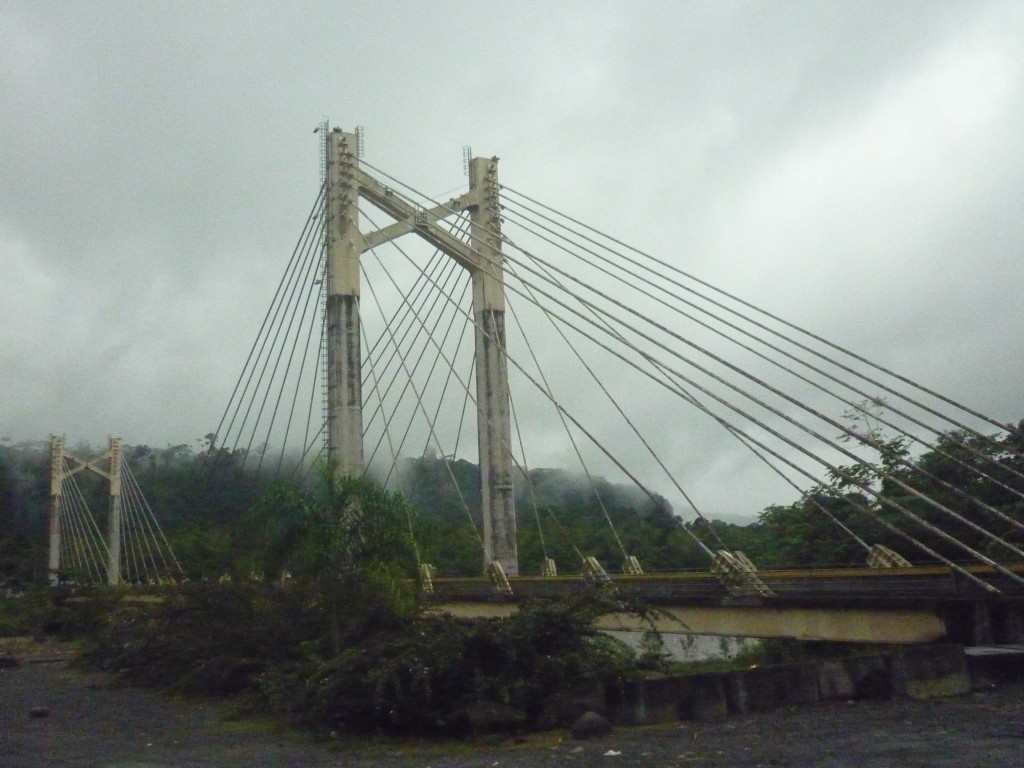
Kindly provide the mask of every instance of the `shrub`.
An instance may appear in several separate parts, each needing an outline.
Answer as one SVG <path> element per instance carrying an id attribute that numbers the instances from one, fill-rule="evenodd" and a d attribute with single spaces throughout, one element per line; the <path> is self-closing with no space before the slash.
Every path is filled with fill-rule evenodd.
<path id="1" fill-rule="evenodd" d="M 543 603 L 528 605 L 512 618 L 470 621 L 444 616 L 424 617 L 389 632 L 382 632 L 327 659 L 310 658 L 290 668 L 268 671 L 262 679 L 264 693 L 275 707 L 312 724 L 331 729 L 380 730 L 407 733 L 458 733 L 466 728 L 466 711 L 472 704 L 484 702 L 507 705 L 523 713 L 528 721 L 538 717 L 547 698 L 568 688 L 603 686 L 633 669 L 634 656 L 625 646 L 594 630 L 594 620 L 601 609 L 593 599 L 587 598 L 567 604 Z"/>
<path id="2" fill-rule="evenodd" d="M 363 612 L 359 635 L 351 634 L 338 654 L 323 627 L 324 607 L 316 590 L 253 583 L 245 584 L 189 584 L 154 601 L 133 599 L 130 594 L 69 603 L 82 613 L 74 625 L 90 629 L 82 641 L 82 662 L 112 671 L 126 681 L 189 693 L 220 695 L 249 693 L 266 707 L 315 728 L 426 734 L 461 733 L 467 728 L 467 713 L 476 703 L 504 705 L 521 713 L 524 720 L 535 719 L 549 698 L 568 689 L 598 689 L 633 670 L 635 657 L 626 647 L 594 629 L 594 619 L 609 606 L 592 594 L 564 604 L 535 603 L 508 619 L 467 620 L 437 615 L 367 626 Z"/>

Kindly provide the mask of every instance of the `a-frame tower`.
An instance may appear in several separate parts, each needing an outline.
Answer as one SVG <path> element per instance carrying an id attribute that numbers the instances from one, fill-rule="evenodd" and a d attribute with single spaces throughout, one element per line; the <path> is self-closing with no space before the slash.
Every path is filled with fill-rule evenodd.
<path id="1" fill-rule="evenodd" d="M 485 570 L 497 563 L 508 577 L 518 575 L 515 514 L 512 474 L 510 404 L 506 350 L 504 286 L 497 158 L 472 158 L 469 162 L 469 192 L 444 204 L 424 211 L 409 204 L 359 167 L 359 134 L 333 129 L 325 134 L 325 210 L 328 460 L 337 473 L 356 476 L 364 472 L 359 311 L 360 274 L 359 259 L 363 252 L 408 233 L 415 233 L 468 269 L 472 278 L 476 360 L 475 367 L 479 456 L 483 512 Z M 358 198 L 367 200 L 396 220 L 394 224 L 369 233 L 360 232 Z M 437 225 L 439 221 L 468 210 L 471 222 L 471 243 L 465 244 Z"/>

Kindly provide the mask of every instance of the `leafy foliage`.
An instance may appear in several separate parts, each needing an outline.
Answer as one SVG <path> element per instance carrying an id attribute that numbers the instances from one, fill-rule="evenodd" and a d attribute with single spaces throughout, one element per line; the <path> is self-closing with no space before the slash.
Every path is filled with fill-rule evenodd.
<path id="1" fill-rule="evenodd" d="M 20 585 L 44 579 L 46 567 L 46 506 L 49 495 L 49 455 L 31 443 L 18 446 L 0 446 L 0 587 L 5 583 Z"/>
<path id="2" fill-rule="evenodd" d="M 338 477 L 326 468 L 312 491 L 286 485 L 274 485 L 254 507 L 244 529 L 253 558 L 252 572 L 271 582 L 287 574 L 313 591 L 326 607 L 331 623 L 331 640 L 334 653 L 339 653 L 344 639 L 360 636 L 368 628 L 411 617 L 416 610 L 415 585 L 418 574 L 416 552 L 409 533 L 411 509 L 403 497 L 384 490 L 369 478 Z M 341 602 L 346 602 L 346 626 L 342 626 Z"/>
<path id="3" fill-rule="evenodd" d="M 129 593 L 95 592 L 61 600 L 64 630 L 82 632 L 82 662 L 114 672 L 124 680 L 187 693 L 248 695 L 251 699 L 309 726 L 334 729 L 375 730 L 409 733 L 462 733 L 469 727 L 467 709 L 476 702 L 504 703 L 535 719 L 551 696 L 563 690 L 611 684 L 633 669 L 633 653 L 593 628 L 598 613 L 617 606 L 598 594 L 586 594 L 567 604 L 539 603 L 527 606 L 510 619 L 471 621 L 437 615 L 364 626 L 358 643 L 351 637 L 337 654 L 322 652 L 322 605 L 316 594 L 299 585 L 283 587 L 265 582 L 189 584 L 144 601 Z M 342 614 L 363 612 L 346 601 Z"/>
<path id="4" fill-rule="evenodd" d="M 470 621 L 421 614 L 416 587 L 420 558 L 453 573 L 480 574 L 479 544 L 465 518 L 481 521 L 475 467 L 465 462 L 426 457 L 408 463 L 402 485 L 411 489 L 409 498 L 386 490 L 367 479 L 340 478 L 322 471 L 311 484 L 272 484 L 240 465 L 245 454 L 221 451 L 211 466 L 184 445 L 155 451 L 143 446 L 128 451 L 133 470 L 161 515 L 192 581 L 147 602 L 121 592 L 53 593 L 54 609 L 0 606 L 0 628 L 39 625 L 84 638 L 83 658 L 131 680 L 190 692 L 243 693 L 312 726 L 417 733 L 465 731 L 474 703 L 504 704 L 534 719 L 558 691 L 582 686 L 596 688 L 665 660 L 653 635 L 639 659 L 593 628 L 602 610 L 645 610 L 594 591 L 567 605 L 537 603 L 506 620 Z M 863 563 L 864 550 L 837 522 L 868 543 L 881 543 L 908 554 L 908 545 L 883 523 L 899 523 L 942 554 L 958 559 L 963 553 L 922 527 L 907 526 L 907 513 L 938 523 L 971 546 L 1000 559 L 1008 552 L 927 502 L 924 496 L 1017 542 L 1024 509 L 1018 493 L 1024 491 L 1024 423 L 1002 435 L 944 434 L 934 448 L 915 457 L 904 438 L 889 438 L 879 427 L 877 403 L 849 414 L 853 427 L 849 435 L 872 460 L 836 467 L 825 482 L 789 505 L 771 505 L 750 527 L 705 520 L 686 524 L 703 541 L 713 533 L 730 549 L 743 551 L 761 566 Z M 693 544 L 666 503 L 599 480 L 592 485 L 559 470 L 536 470 L 518 483 L 519 547 L 525 573 L 538 569 L 542 556 L 554 557 L 563 573 L 578 570 L 580 555 L 593 555 L 614 570 L 623 553 L 603 518 L 610 516 L 626 549 L 652 571 L 707 567 L 706 554 Z M 0 571 L 7 580 L 42 580 L 48 474 L 43 446 L 0 446 Z M 793 651 L 780 645 L 767 649 L 781 658 Z"/>
<path id="5" fill-rule="evenodd" d="M 1016 524 L 1024 522 L 1024 505 L 1019 494 L 1024 493 L 1023 422 L 1003 435 L 982 436 L 955 431 L 940 435 L 933 448 L 914 458 L 904 437 L 888 438 L 863 409 L 853 422 L 861 428 L 855 431 L 877 454 L 876 461 L 839 467 L 830 474 L 830 483 L 808 491 L 803 498 L 787 506 L 773 505 L 760 514 L 761 539 L 754 548 L 763 564 L 802 565 L 822 562 L 823 554 L 834 564 L 862 564 L 864 551 L 828 517 L 829 513 L 866 542 L 883 544 L 906 555 L 911 561 L 931 559 L 919 546 L 893 531 L 891 525 L 903 530 L 940 555 L 956 562 L 971 558 L 967 550 L 927 526 L 936 526 L 954 539 L 997 560 L 1013 562 L 1013 553 L 975 528 L 954 518 L 954 514 L 976 523 L 1008 542 L 1021 542 L 1021 529 Z M 885 403 L 875 401 L 876 413 Z"/>
<path id="6" fill-rule="evenodd" d="M 25 592 L 0 597 L 0 637 L 35 636 L 41 634 L 50 622 L 51 611 L 48 591 L 37 586 Z"/>
<path id="7" fill-rule="evenodd" d="M 566 605 L 540 603 L 525 607 L 512 618 L 468 621 L 447 616 L 424 617 L 386 634 L 374 635 L 374 641 L 345 648 L 340 655 L 325 660 L 310 657 L 293 669 L 282 669 L 262 680 L 264 689 L 278 707 L 301 708 L 304 719 L 322 726 L 411 733 L 460 733 L 469 728 L 467 710 L 474 702 L 506 704 L 524 713 L 529 720 L 537 717 L 548 698 L 560 691 L 585 685 L 601 686 L 623 675 L 633 659 L 631 652 L 593 629 L 597 606 L 585 600 Z"/>
<path id="8" fill-rule="evenodd" d="M 649 570 L 670 570 L 707 564 L 707 557 L 694 547 L 675 517 L 668 502 L 658 496 L 653 499 L 632 486 L 616 485 L 599 478 L 591 480 L 559 469 L 537 469 L 518 476 L 515 484 L 520 571 L 525 574 L 539 574 L 544 557 L 554 558 L 560 573 L 580 572 L 580 555 L 595 557 L 612 571 L 620 569 L 624 556 L 604 514 L 608 514 L 628 555 L 637 555 Z M 468 521 L 472 520 L 478 530 L 482 527 L 477 466 L 465 462 L 427 456 L 405 462 L 401 486 L 408 488 L 409 499 L 421 512 L 416 528 L 416 540 L 421 543 L 424 562 L 444 564 L 445 574 L 479 576 L 483 570 L 480 546 Z"/>
<path id="9" fill-rule="evenodd" d="M 289 593 L 262 583 L 190 583 L 143 600 L 131 594 L 97 590 L 77 596 L 77 603 L 65 604 L 65 610 L 79 606 L 77 614 L 64 617 L 66 631 L 75 630 L 82 643 L 82 661 L 113 672 L 126 681 L 191 693 L 228 694 L 253 689 L 255 677 L 271 664 L 279 664 L 298 658 L 302 642 L 315 635 L 322 623 L 317 604 L 298 591 Z"/>
<path id="10" fill-rule="evenodd" d="M 968 553 L 911 520 L 910 514 L 938 526 L 996 560 L 1013 561 L 1013 553 L 920 498 L 926 496 L 1012 541 L 1022 542 L 1019 528 L 980 506 L 983 502 L 1018 522 L 1024 518 L 1020 472 L 1024 471 L 1024 428 L 1020 426 L 993 437 L 952 432 L 939 436 L 935 448 L 914 456 L 907 438 L 887 436 L 880 419 L 886 404 L 879 399 L 847 412 L 851 430 L 842 436 L 852 449 L 869 460 L 836 467 L 827 480 L 792 503 L 768 506 L 752 526 L 698 520 L 684 525 L 715 549 L 711 528 L 728 549 L 741 550 L 762 566 L 863 564 L 864 549 L 835 523 L 840 522 L 867 543 L 883 543 L 917 562 L 931 558 L 883 524 L 887 522 L 904 529 L 944 556 L 961 561 Z M 295 515 L 322 529 L 328 519 L 305 515 L 333 493 L 317 475 L 311 484 L 279 486 L 266 497 L 270 479 L 243 465 L 247 452 L 216 448 L 209 456 L 183 443 L 160 449 L 142 445 L 126 448 L 126 457 L 160 520 L 189 579 L 249 578 L 254 568 L 277 579 L 282 568 L 300 574 L 315 564 L 299 561 L 256 563 L 255 553 L 271 557 L 258 537 L 275 534 L 264 525 L 273 519 L 283 533 Z M 611 573 L 620 569 L 623 553 L 604 517 L 611 517 L 626 553 L 637 556 L 647 572 L 708 568 L 707 554 L 694 544 L 666 502 L 626 487 L 556 469 L 536 469 L 516 478 L 520 567 L 524 574 L 539 573 L 544 556 L 554 558 L 561 574 L 579 572 L 581 555 L 596 557 Z M 422 561 L 438 565 L 441 575 L 482 575 L 481 544 L 468 519 L 481 529 L 478 467 L 466 461 L 426 456 L 404 462 L 399 486 L 406 491 L 394 530 L 408 533 L 411 509 L 412 534 Z M 45 580 L 46 537 L 49 491 L 48 451 L 45 443 L 0 444 L 0 588 L 6 580 L 18 585 Z M 94 486 L 96 510 L 106 509 L 101 482 Z M 86 456 L 97 453 L 85 445 L 72 450 Z M 302 536 L 301 526 L 292 526 L 291 535 Z M 210 447 L 212 435 L 195 445 Z M 397 573 L 376 575 L 392 582 Z M 397 572 L 411 573 L 408 561 Z M 907 467 L 913 461 L 923 472 Z"/>

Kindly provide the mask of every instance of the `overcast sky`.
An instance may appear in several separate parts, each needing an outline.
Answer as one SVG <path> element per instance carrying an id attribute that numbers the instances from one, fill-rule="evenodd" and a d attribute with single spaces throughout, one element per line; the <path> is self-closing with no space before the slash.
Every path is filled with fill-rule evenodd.
<path id="1" fill-rule="evenodd" d="M 365 127 L 367 160 L 427 193 L 448 196 L 463 189 L 462 148 L 500 157 L 502 182 L 1005 421 L 1024 419 L 1024 262 L 1024 2 L 594 2 L 192 2 L 7 2 L 0 10 L 0 432 L 13 440 L 42 439 L 52 432 L 98 443 L 110 434 L 158 446 L 192 441 L 214 428 L 314 197 L 319 178 L 316 124 Z M 689 491 L 710 510 L 752 515 L 776 497 L 752 489 L 734 444 L 722 439 L 688 471 Z"/>

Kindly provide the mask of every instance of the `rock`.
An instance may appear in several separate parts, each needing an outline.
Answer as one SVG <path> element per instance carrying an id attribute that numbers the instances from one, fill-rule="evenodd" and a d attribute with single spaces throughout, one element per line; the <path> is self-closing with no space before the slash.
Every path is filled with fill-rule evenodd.
<path id="1" fill-rule="evenodd" d="M 893 686 L 890 674 L 884 670 L 874 670 L 864 675 L 856 684 L 854 694 L 855 699 L 862 700 L 873 700 L 886 701 L 891 699 L 893 695 Z"/>
<path id="2" fill-rule="evenodd" d="M 37 706 L 31 708 L 29 713 L 31 718 L 38 718 L 47 717 L 50 713 L 49 708 L 41 706 Z"/>
<path id="3" fill-rule="evenodd" d="M 581 715 L 573 724 L 571 728 L 571 734 L 574 739 L 580 740 L 584 740 L 609 734 L 612 730 L 610 721 L 605 717 L 593 711 L 589 711 Z"/>
<path id="4" fill-rule="evenodd" d="M 603 695 L 592 691 L 579 691 L 558 693 L 550 697 L 544 704 L 542 709 L 535 722 L 535 727 L 539 730 L 551 730 L 561 727 L 569 727 L 582 715 L 587 712 L 595 712 L 604 716 L 608 714 Z"/>

